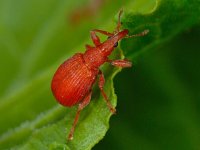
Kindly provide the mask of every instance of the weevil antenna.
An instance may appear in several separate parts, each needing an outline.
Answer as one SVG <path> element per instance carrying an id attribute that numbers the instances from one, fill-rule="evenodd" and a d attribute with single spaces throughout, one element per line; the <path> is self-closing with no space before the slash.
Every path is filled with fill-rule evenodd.
<path id="1" fill-rule="evenodd" d="M 147 29 L 143 31 L 142 32 L 137 34 L 131 35 L 130 36 L 128 35 L 125 37 L 123 38 L 130 38 L 134 37 L 143 36 L 147 35 L 149 32 L 149 30 Z"/>

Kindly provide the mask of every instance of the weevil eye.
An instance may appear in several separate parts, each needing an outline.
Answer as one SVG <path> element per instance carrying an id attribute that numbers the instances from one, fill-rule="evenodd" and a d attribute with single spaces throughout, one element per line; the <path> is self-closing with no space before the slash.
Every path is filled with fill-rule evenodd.
<path id="1" fill-rule="evenodd" d="M 117 47 L 118 46 L 118 42 L 114 44 L 114 47 Z M 109 35 L 107 39 L 110 39 L 112 37 L 110 36 Z"/>
<path id="2" fill-rule="evenodd" d="M 114 47 L 117 47 L 118 46 L 118 42 L 116 43 L 115 43 Z"/>

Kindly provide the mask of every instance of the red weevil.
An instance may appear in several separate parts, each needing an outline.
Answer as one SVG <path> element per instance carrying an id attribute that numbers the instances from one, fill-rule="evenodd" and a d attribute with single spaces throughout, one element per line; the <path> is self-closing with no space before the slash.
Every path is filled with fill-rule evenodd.
<path id="1" fill-rule="evenodd" d="M 149 30 L 145 30 L 138 34 L 128 36 L 128 30 L 126 29 L 120 31 L 121 24 L 120 19 L 122 13 L 122 9 L 119 13 L 117 26 L 114 32 L 112 33 L 106 31 L 95 29 L 90 32 L 92 40 L 95 46 L 86 45 L 86 49 L 85 53 L 77 53 L 63 63 L 59 67 L 55 73 L 51 83 L 51 87 L 53 94 L 59 103 L 65 106 L 70 107 L 78 104 L 78 109 L 74 121 L 73 125 L 68 136 L 68 140 L 72 140 L 75 127 L 78 121 L 79 116 L 82 109 L 87 106 L 90 102 L 91 97 L 92 93 L 92 87 L 96 80 L 99 74 L 98 85 L 106 103 L 111 112 L 114 114 L 116 110 L 110 103 L 106 94 L 103 89 L 105 81 L 104 76 L 101 70 L 99 69 L 101 65 L 107 62 L 114 66 L 121 67 L 131 67 L 132 63 L 127 60 L 109 60 L 108 57 L 114 49 L 118 45 L 118 41 L 124 38 L 134 37 L 139 36 L 143 36 L 147 34 Z M 98 32 L 107 36 L 109 36 L 107 40 L 101 43 L 99 37 L 95 34 Z"/>

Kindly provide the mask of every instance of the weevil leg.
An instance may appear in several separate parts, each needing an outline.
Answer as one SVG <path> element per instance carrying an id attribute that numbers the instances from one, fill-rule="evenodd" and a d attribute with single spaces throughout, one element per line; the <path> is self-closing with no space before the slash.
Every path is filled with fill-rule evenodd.
<path id="1" fill-rule="evenodd" d="M 100 74 L 99 78 L 99 82 L 98 85 L 103 96 L 105 101 L 106 101 L 106 103 L 111 112 L 114 114 L 116 113 L 116 109 L 111 105 L 110 101 L 109 101 L 107 96 L 103 89 L 105 83 L 105 79 L 103 74 L 102 71 L 99 71 L 99 76 Z"/>
<path id="2" fill-rule="evenodd" d="M 113 36 L 114 34 L 106 31 L 97 29 L 94 29 L 91 31 L 98 32 L 109 37 Z"/>
<path id="3" fill-rule="evenodd" d="M 95 46 L 99 46 L 101 43 L 99 38 L 96 34 L 95 31 L 91 30 L 93 31 L 90 31 L 91 38 L 92 40 L 95 45 Z"/>
<path id="4" fill-rule="evenodd" d="M 113 33 L 109 33 L 109 32 L 97 29 L 92 30 L 90 32 L 91 38 L 93 42 L 95 45 L 96 46 L 100 45 L 101 43 L 99 38 L 96 34 L 96 32 L 98 32 L 107 36 L 110 37 L 114 35 Z"/>
<path id="5" fill-rule="evenodd" d="M 72 127 L 68 136 L 68 140 L 72 140 L 73 138 L 73 136 L 76 124 L 77 124 L 81 110 L 84 108 L 90 103 L 92 92 L 90 91 L 89 93 L 82 101 L 78 106 L 78 110 L 77 110 L 76 114 Z"/>
<path id="6" fill-rule="evenodd" d="M 97 29 L 93 29 L 91 32 L 91 37 L 95 45 L 98 46 L 100 43 L 99 37 L 96 35 L 96 32 L 100 33 L 109 37 L 112 37 L 113 36 L 120 31 L 121 25 L 121 20 L 120 22 L 121 15 L 123 11 L 122 8 L 119 13 L 117 26 L 114 32 L 112 33 L 102 30 Z"/>
<path id="7" fill-rule="evenodd" d="M 118 33 L 120 31 L 121 25 L 121 16 L 123 12 L 123 10 L 122 8 L 119 12 L 118 19 L 118 21 L 116 29 L 115 28 L 114 33 Z"/>
<path id="8" fill-rule="evenodd" d="M 118 67 L 126 68 L 131 67 L 132 67 L 132 62 L 128 60 L 109 60 L 106 62 L 108 62 L 112 65 Z"/>
<path id="9" fill-rule="evenodd" d="M 93 47 L 87 44 L 85 45 L 86 49 L 87 50 L 93 48 Z"/>

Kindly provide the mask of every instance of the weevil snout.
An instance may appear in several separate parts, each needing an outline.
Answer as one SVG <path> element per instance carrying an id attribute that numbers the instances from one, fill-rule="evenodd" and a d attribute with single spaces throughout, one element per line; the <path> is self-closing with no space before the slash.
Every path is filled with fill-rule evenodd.
<path id="1" fill-rule="evenodd" d="M 118 42 L 117 41 L 114 45 L 115 49 L 118 45 Z M 108 39 L 109 39 L 113 36 L 108 36 L 107 40 Z"/>

